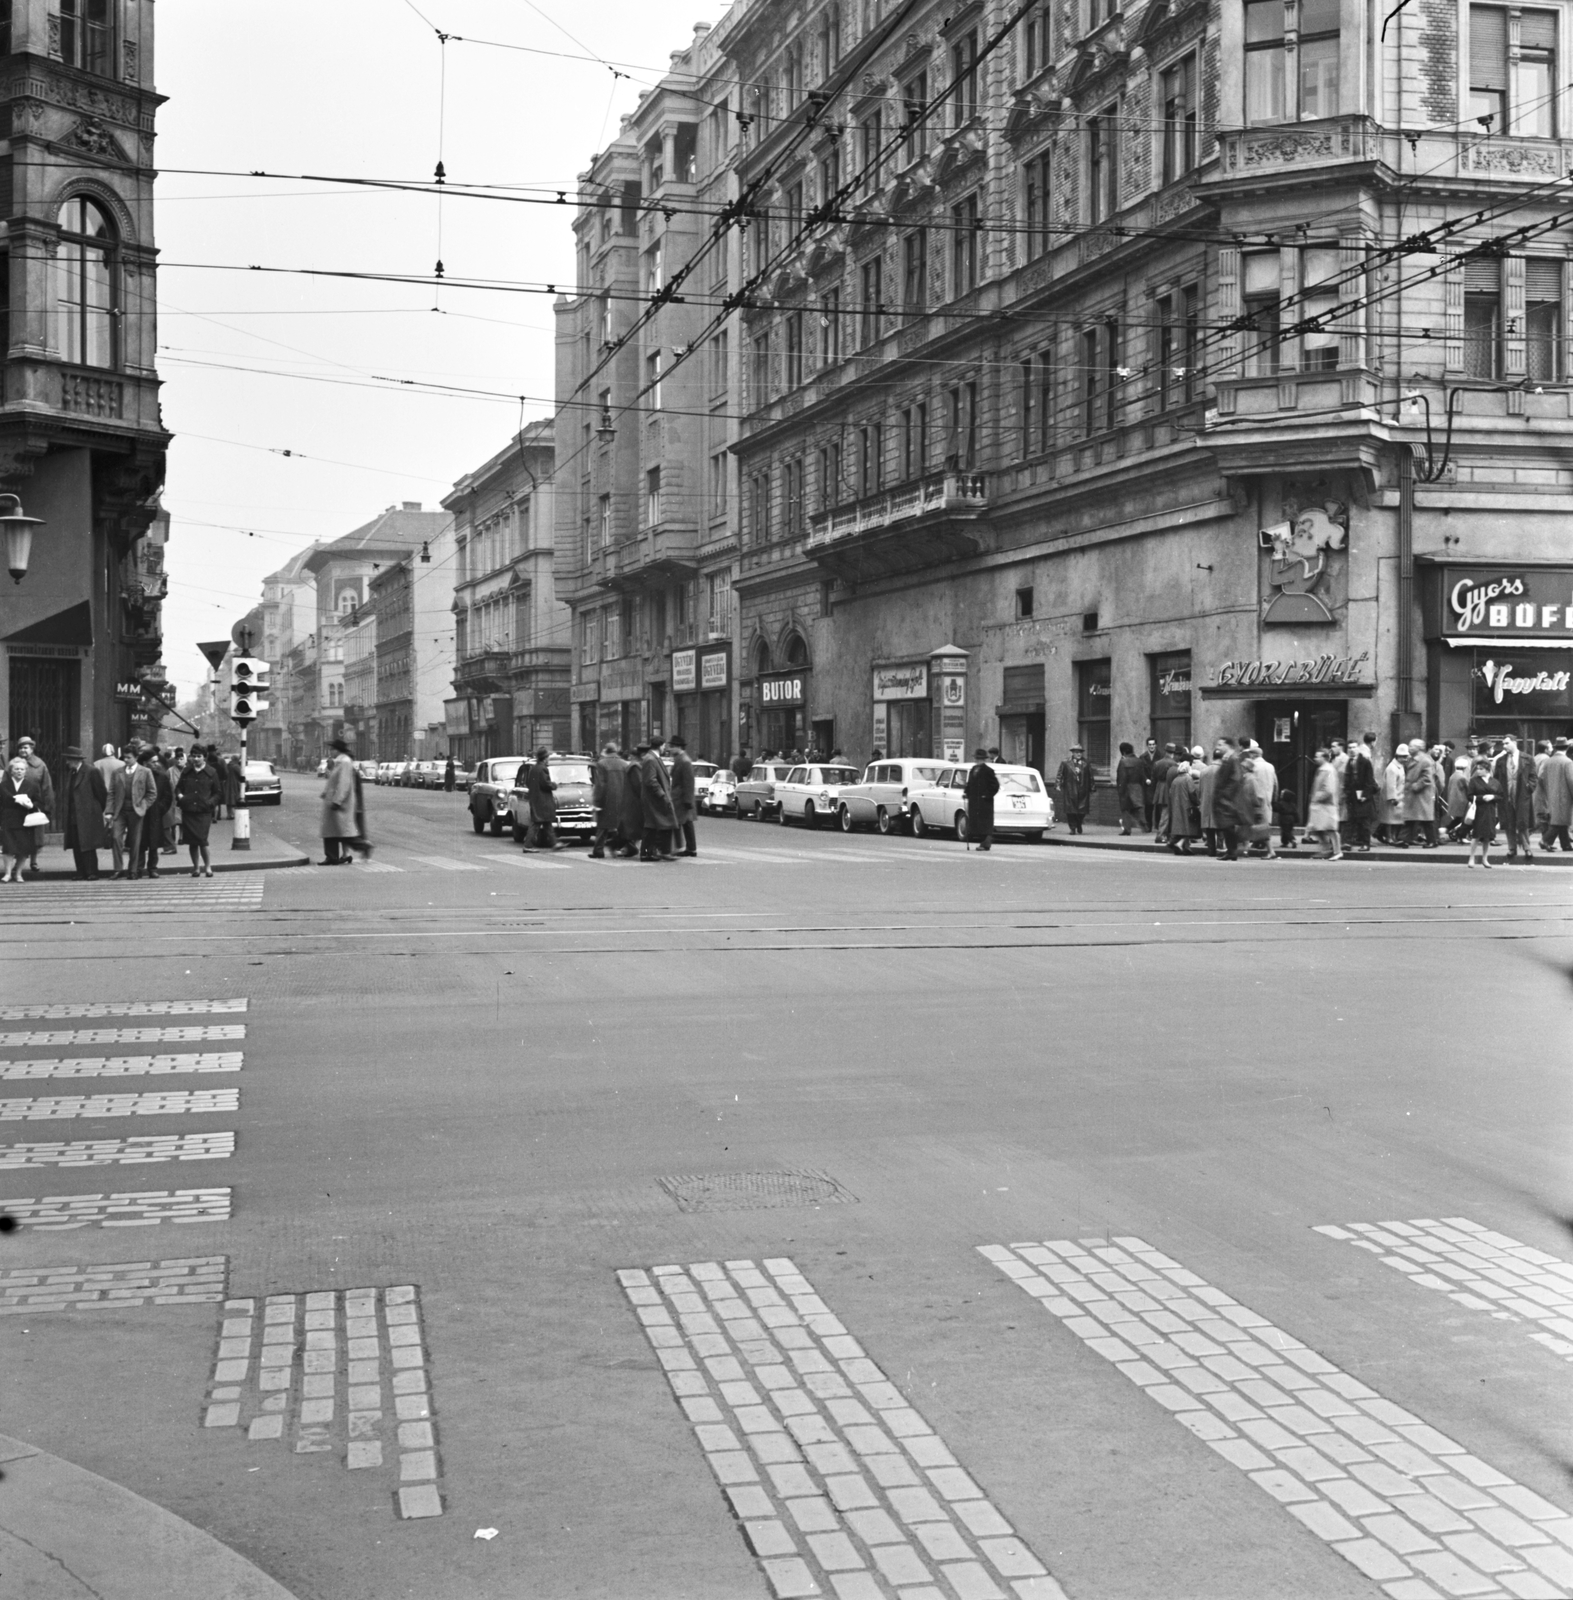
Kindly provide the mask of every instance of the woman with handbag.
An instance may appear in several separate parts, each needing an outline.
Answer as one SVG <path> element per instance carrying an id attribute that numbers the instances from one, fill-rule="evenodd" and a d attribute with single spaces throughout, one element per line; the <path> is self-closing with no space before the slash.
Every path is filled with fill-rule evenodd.
<path id="1" fill-rule="evenodd" d="M 208 762 L 206 752 L 194 746 L 188 765 L 180 778 L 174 795 L 181 814 L 181 825 L 191 861 L 191 875 L 213 877 L 208 844 L 210 826 L 220 808 L 223 796 L 223 778 Z"/>
<path id="2" fill-rule="evenodd" d="M 39 846 L 42 829 L 29 828 L 24 820 L 30 816 L 44 816 L 43 796 L 40 784 L 30 771 L 26 760 L 19 755 L 12 758 L 0 780 L 0 850 L 9 862 L 1 882 L 20 882 L 22 868 Z"/>
<path id="3" fill-rule="evenodd" d="M 1488 869 L 1492 866 L 1488 851 L 1495 838 L 1498 794 L 1489 759 L 1483 758 L 1476 761 L 1468 778 L 1467 789 L 1470 802 L 1468 823 L 1469 851 L 1466 866 L 1473 868 L 1477 846 L 1480 851 L 1483 866 Z"/>

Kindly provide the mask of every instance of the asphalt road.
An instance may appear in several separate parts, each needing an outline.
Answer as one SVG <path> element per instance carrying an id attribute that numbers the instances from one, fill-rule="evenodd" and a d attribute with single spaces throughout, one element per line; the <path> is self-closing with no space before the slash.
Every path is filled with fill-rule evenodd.
<path id="1" fill-rule="evenodd" d="M 0 1241 L 0 1328 L 8 1378 L 0 1428 L 153 1498 L 248 1556 L 304 1600 L 752 1599 L 795 1594 L 1150 1600 L 1573 1594 L 1568 1044 L 1571 942 L 1567 874 L 1402 864 L 1220 863 L 1019 845 L 971 854 L 956 844 L 701 820 L 699 860 L 655 865 L 535 855 L 469 831 L 462 795 L 371 789 L 374 864 L 143 884 L 31 884 L 0 897 L 0 1006 L 245 1001 L 245 1010 L 5 1020 L 0 1059 L 9 1097 L 208 1096 L 5 1109 L 0 1206 L 61 1196 L 213 1189 L 185 1223 L 79 1204 L 64 1232 L 26 1226 Z M 97 1294 L 159 1262 L 226 1262 L 228 1300 L 29 1310 L 21 1274 L 131 1263 Z M 289 776 L 285 804 L 254 825 L 314 846 L 317 781 Z M 16 1066 L 199 1055 L 207 1068 Z M 186 1140 L 62 1153 L 45 1141 Z"/>

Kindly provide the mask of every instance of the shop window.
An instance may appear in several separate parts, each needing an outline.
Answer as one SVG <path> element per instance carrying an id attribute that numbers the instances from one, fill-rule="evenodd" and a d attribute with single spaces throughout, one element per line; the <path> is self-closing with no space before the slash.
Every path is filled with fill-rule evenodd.
<path id="1" fill-rule="evenodd" d="M 1118 134 L 1115 108 L 1111 106 L 1100 113 L 1087 119 L 1088 185 L 1088 221 L 1095 224 L 1109 218 L 1117 211 L 1119 203 L 1118 159 Z"/>
<path id="2" fill-rule="evenodd" d="M 1019 619 L 1031 618 L 1034 613 L 1034 589 L 1030 586 L 1018 588 L 1015 592 L 1015 616 Z"/>
<path id="3" fill-rule="evenodd" d="M 1339 364 L 1339 335 L 1335 327 L 1339 303 L 1339 293 L 1336 282 L 1341 270 L 1340 249 L 1335 246 L 1311 246 L 1302 251 L 1302 294 L 1299 314 L 1304 320 L 1321 319 L 1322 327 L 1302 334 L 1302 369 L 1307 370 L 1335 369 Z"/>
<path id="4" fill-rule="evenodd" d="M 1514 13 L 1502 6 L 1472 5 L 1469 10 L 1470 115 L 1482 121 L 1489 132 L 1534 137 L 1555 137 L 1556 59 L 1556 13 L 1545 10 L 1518 11 L 1515 41 Z"/>
<path id="5" fill-rule="evenodd" d="M 1075 663 L 1078 718 L 1078 738 L 1083 747 L 1090 765 L 1096 769 L 1107 769 L 1110 764 L 1112 696 L 1112 673 L 1110 660 L 1104 659 Z"/>
<path id="6" fill-rule="evenodd" d="M 1471 378 L 1494 380 L 1501 374 L 1501 261 L 1494 258 L 1472 258 L 1465 261 L 1464 270 L 1464 372 Z"/>
<path id="7" fill-rule="evenodd" d="M 1188 750 L 1190 746 L 1192 719 L 1192 672 L 1190 651 L 1149 655 L 1150 722 L 1148 731 L 1161 749 L 1170 742 Z"/>
<path id="8" fill-rule="evenodd" d="M 1195 83 L 1195 56 L 1189 55 L 1165 70 L 1162 75 L 1163 123 L 1161 133 L 1163 143 L 1162 180 L 1166 185 L 1191 172 L 1196 164 L 1197 138 L 1197 101 Z"/>
<path id="9" fill-rule="evenodd" d="M 1531 382 L 1555 382 L 1562 378 L 1561 346 L 1562 342 L 1562 264 L 1555 260 L 1530 258 L 1525 262 L 1526 340 L 1526 375 Z"/>
<path id="10" fill-rule="evenodd" d="M 1026 163 L 1023 169 L 1023 184 L 1024 246 L 1026 259 L 1032 260 L 1046 253 L 1050 244 L 1050 158 L 1046 153 Z"/>
<path id="11" fill-rule="evenodd" d="M 1278 251 L 1258 251 L 1243 256 L 1243 309 L 1251 324 L 1245 336 L 1248 342 L 1246 365 L 1250 376 L 1276 375 L 1280 367 L 1280 264 Z"/>
<path id="12" fill-rule="evenodd" d="M 98 367 L 113 367 L 117 361 L 118 308 L 115 292 L 115 238 L 106 214 L 92 201 L 78 197 L 64 202 L 58 214 L 60 238 L 55 261 L 55 279 L 59 350 L 62 361 Z"/>
<path id="13" fill-rule="evenodd" d="M 903 306 L 909 310 L 921 310 L 926 302 L 925 281 L 927 259 L 925 230 L 919 229 L 906 235 L 903 241 Z"/>
<path id="14" fill-rule="evenodd" d="M 959 297 L 971 291 L 978 282 L 978 248 L 980 228 L 979 198 L 974 193 L 952 208 L 953 247 L 952 297 Z"/>
<path id="15" fill-rule="evenodd" d="M 861 346 L 866 348 L 878 341 L 882 331 L 882 261 L 879 256 L 861 265 Z"/>

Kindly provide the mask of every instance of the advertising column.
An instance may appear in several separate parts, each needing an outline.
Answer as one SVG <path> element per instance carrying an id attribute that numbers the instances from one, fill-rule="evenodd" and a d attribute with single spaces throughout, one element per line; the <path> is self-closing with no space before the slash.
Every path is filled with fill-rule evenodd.
<path id="1" fill-rule="evenodd" d="M 954 646 L 947 646 L 932 657 L 930 664 L 939 724 L 934 753 L 948 763 L 959 763 L 967 759 L 966 675 L 969 657 L 966 652 Z"/>

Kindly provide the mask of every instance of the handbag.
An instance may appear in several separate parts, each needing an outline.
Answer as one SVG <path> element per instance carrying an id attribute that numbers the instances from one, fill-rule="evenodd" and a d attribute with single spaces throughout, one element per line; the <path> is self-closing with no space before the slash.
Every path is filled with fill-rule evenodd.
<path id="1" fill-rule="evenodd" d="M 1461 820 L 1464 826 L 1469 826 L 1474 823 L 1476 815 L 1476 804 L 1475 800 L 1471 799 Z"/>

